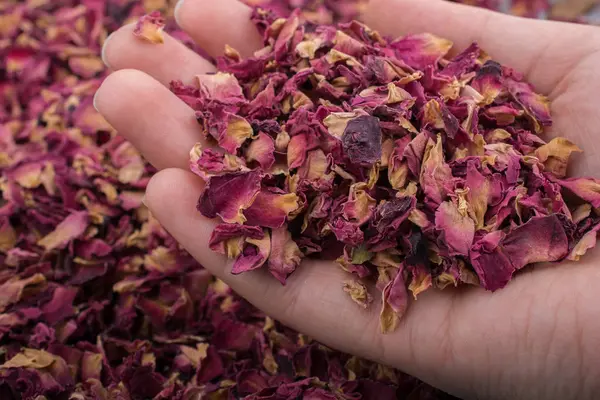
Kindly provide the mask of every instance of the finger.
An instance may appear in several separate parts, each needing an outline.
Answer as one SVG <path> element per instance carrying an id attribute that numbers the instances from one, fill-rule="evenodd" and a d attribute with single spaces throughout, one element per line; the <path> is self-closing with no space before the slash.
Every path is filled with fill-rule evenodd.
<path id="1" fill-rule="evenodd" d="M 188 168 L 189 151 L 195 143 L 202 140 L 201 132 L 194 115 L 194 111 L 178 98 L 168 89 L 150 76 L 138 70 L 124 69 L 113 73 L 107 77 L 97 92 L 94 101 L 95 107 L 116 130 L 130 141 L 143 155 L 148 161 L 158 168 L 175 167 Z"/>
<path id="2" fill-rule="evenodd" d="M 254 51 L 262 47 L 262 40 L 255 27 L 250 20 L 251 11 L 249 7 L 237 0 L 180 0 L 175 9 L 175 17 L 180 27 L 188 33 L 200 47 L 207 51 L 207 53 L 214 57 L 221 55 L 226 44 L 237 50 L 244 56 L 251 56 Z"/>
<path id="3" fill-rule="evenodd" d="M 208 239 L 217 222 L 203 217 L 195 208 L 203 186 L 202 181 L 190 172 L 178 169 L 166 169 L 155 175 L 147 186 L 145 201 L 152 213 L 171 234 L 206 268 L 229 285 L 239 294 L 259 308 L 288 325 L 299 328 L 305 333 L 333 343 L 339 341 L 346 348 L 365 348 L 365 344 L 357 345 L 359 339 L 353 332 L 366 330 L 376 331 L 376 324 L 371 320 L 371 316 L 352 303 L 342 289 L 343 271 L 326 262 L 304 262 L 288 280 L 286 287 L 282 285 L 262 269 L 235 275 L 230 274 L 231 263 L 223 256 L 210 250 L 208 246 Z M 349 333 L 341 336 L 340 331 Z"/>
<path id="4" fill-rule="evenodd" d="M 575 24 L 527 19 L 507 15 L 487 10 L 439 0 L 372 0 L 363 18 L 371 27 L 386 34 L 398 36 L 411 33 L 428 32 L 453 40 L 458 49 L 464 49 L 473 42 L 477 43 L 496 60 L 525 74 L 528 80 L 544 93 L 549 93 L 567 73 L 591 53 L 600 47 L 598 28 Z"/>
<path id="5" fill-rule="evenodd" d="M 214 66 L 182 43 L 164 32 L 164 43 L 160 44 L 149 43 L 140 39 L 133 35 L 134 24 L 129 24 L 116 31 L 108 37 L 104 44 L 102 52 L 102 58 L 106 65 L 114 70 L 129 69 L 137 69 L 143 71 L 165 85 L 174 80 L 181 80 L 185 83 L 191 83 L 195 75 L 208 72 L 214 71 Z"/>

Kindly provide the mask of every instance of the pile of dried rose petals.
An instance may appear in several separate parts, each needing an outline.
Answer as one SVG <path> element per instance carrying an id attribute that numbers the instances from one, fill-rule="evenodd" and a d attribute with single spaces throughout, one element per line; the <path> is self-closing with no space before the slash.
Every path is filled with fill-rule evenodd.
<path id="1" fill-rule="evenodd" d="M 394 329 L 407 306 L 409 290 L 415 298 L 425 290 L 463 283 L 479 285 L 491 291 L 504 287 L 515 272 L 532 263 L 579 259 L 595 242 L 600 219 L 592 208 L 600 206 L 600 182 L 590 178 L 565 178 L 569 156 L 581 150 L 563 137 L 545 142 L 539 135 L 551 122 L 548 99 L 532 90 L 519 73 L 494 61 L 474 43 L 453 58 L 446 58 L 453 43 L 430 34 L 416 34 L 390 41 L 358 22 L 322 26 L 304 22 L 296 11 L 288 19 L 275 17 L 268 11 L 256 8 L 252 18 L 264 39 L 265 47 L 246 60 L 230 47 L 218 61 L 219 73 L 199 75 L 195 87 L 174 82 L 171 89 L 194 109 L 206 141 L 191 150 L 190 169 L 207 182 L 197 207 L 205 217 L 221 219 L 208 242 L 213 250 L 233 258 L 233 275 L 263 267 L 284 284 L 305 256 L 336 257 L 340 266 L 361 281 L 345 284 L 345 290 L 364 308 L 371 299 L 363 282 L 373 282 L 382 293 L 381 328 L 385 333 Z M 568 193 L 573 199 L 567 203 L 562 196 Z"/>

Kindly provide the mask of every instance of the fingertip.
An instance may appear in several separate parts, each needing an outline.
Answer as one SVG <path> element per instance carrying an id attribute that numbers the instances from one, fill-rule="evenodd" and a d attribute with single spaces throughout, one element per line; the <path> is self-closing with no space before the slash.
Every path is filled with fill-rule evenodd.
<path id="1" fill-rule="evenodd" d="M 118 29 L 110 34 L 105 40 L 101 50 L 101 58 L 104 63 L 107 67 L 112 69 L 115 64 L 115 57 L 117 57 L 120 52 L 120 41 L 129 35 L 133 35 L 134 23 L 130 23 L 123 26 Z M 121 69 L 120 63 L 117 58 L 117 69 Z M 115 39 L 117 43 L 115 45 Z"/>
<path id="2" fill-rule="evenodd" d="M 114 107 L 120 105 L 112 100 L 118 100 L 120 93 L 136 93 L 131 91 L 134 87 L 136 91 L 141 89 L 144 90 L 152 87 L 153 79 L 149 76 L 141 71 L 134 69 L 121 69 L 112 73 L 106 77 L 96 92 L 94 99 L 94 107 L 106 117 Z"/>
<path id="3" fill-rule="evenodd" d="M 93 107 L 112 125 L 118 130 L 126 134 L 130 133 L 128 118 L 123 118 L 124 105 L 134 101 L 140 93 L 151 96 L 153 92 L 152 87 L 157 84 L 151 77 L 140 71 L 133 69 L 122 69 L 111 73 L 104 79 L 94 95 L 93 100 Z"/>
<path id="4" fill-rule="evenodd" d="M 104 64 L 113 70 L 128 69 L 137 69 L 145 72 L 166 86 L 173 80 L 181 80 L 186 83 L 191 82 L 196 74 L 214 71 L 214 65 L 191 50 L 178 40 L 163 31 L 164 42 L 160 44 L 151 43 L 141 40 L 134 35 L 135 23 L 131 23 L 123 26 L 114 32 L 106 39 L 101 52 L 101 56 Z"/>
<path id="5" fill-rule="evenodd" d="M 156 173 L 149 181 L 146 190 L 145 201 L 148 208 L 159 217 L 170 217 L 172 213 L 185 213 L 189 212 L 196 213 L 195 206 L 203 187 L 203 182 L 196 176 L 192 173 L 179 168 L 166 168 Z"/>
<path id="6" fill-rule="evenodd" d="M 168 89 L 155 79 L 144 72 L 134 69 L 122 69 L 114 72 L 107 77 L 97 91 L 94 98 L 94 106 L 115 129 L 141 151 L 144 157 L 157 168 L 179 167 L 188 168 L 189 151 L 197 141 L 203 141 L 193 110 Z"/>
<path id="7" fill-rule="evenodd" d="M 182 0 L 177 5 L 175 17 L 180 27 L 188 33 L 200 47 L 213 57 L 220 56 L 223 52 L 226 44 L 238 50 L 244 56 L 250 56 L 257 50 L 262 47 L 262 40 L 255 26 L 251 21 L 252 9 L 241 1 L 235 0 Z"/>

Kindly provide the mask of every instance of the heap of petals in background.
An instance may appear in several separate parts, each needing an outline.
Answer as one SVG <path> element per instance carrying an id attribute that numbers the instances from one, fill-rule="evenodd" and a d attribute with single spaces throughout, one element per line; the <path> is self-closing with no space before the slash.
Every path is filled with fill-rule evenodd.
<path id="1" fill-rule="evenodd" d="M 446 398 L 450 397 L 398 371 L 331 350 L 269 319 L 215 280 L 166 233 L 141 203 L 145 186 L 154 171 L 128 142 L 121 138 L 92 107 L 92 97 L 106 73 L 99 54 L 107 34 L 144 13 L 158 9 L 170 16 L 174 0 L 3 0 L 0 4 L 0 264 L 0 399 L 200 399 L 246 398 L 251 399 L 343 399 Z M 284 14 L 297 5 L 323 20 L 349 19 L 361 5 L 353 1 L 269 2 Z M 520 13 L 537 16 L 547 3 L 521 1 Z M 173 29 L 171 20 L 167 30 L 190 45 L 186 35 Z"/>

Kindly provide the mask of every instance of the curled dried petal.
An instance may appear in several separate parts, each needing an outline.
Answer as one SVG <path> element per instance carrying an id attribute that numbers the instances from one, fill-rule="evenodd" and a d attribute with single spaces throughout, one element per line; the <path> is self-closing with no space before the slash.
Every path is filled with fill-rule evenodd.
<path id="1" fill-rule="evenodd" d="M 562 187 L 567 189 L 582 199 L 592 204 L 594 208 L 600 207 L 600 180 L 592 178 L 569 178 L 567 179 L 559 180 L 558 182 Z"/>
<path id="2" fill-rule="evenodd" d="M 231 273 L 234 274 L 238 274 L 260 268 L 268 259 L 271 252 L 271 241 L 269 233 L 265 231 L 262 238 L 245 237 L 245 243 L 241 251 L 234 262 Z"/>
<path id="3" fill-rule="evenodd" d="M 432 276 L 429 270 L 422 264 L 420 264 L 411 267 L 412 278 L 408 288 L 412 293 L 415 300 L 417 300 L 418 295 L 429 289 L 432 285 Z"/>
<path id="4" fill-rule="evenodd" d="M 440 244 L 448 247 L 450 256 L 461 255 L 467 256 L 473 242 L 475 231 L 475 222 L 465 213 L 460 211 L 454 202 L 447 201 L 441 203 L 438 208 L 435 215 L 435 220 L 436 228 L 440 230 Z"/>
<path id="5" fill-rule="evenodd" d="M 423 158 L 422 167 L 420 177 L 420 184 L 428 198 L 435 204 L 441 203 L 448 193 L 448 185 L 452 183 L 452 176 L 451 169 L 445 161 L 444 156 L 441 137 L 438 137 L 436 144 L 431 140 L 428 141 Z"/>
<path id="6" fill-rule="evenodd" d="M 253 130 L 249 122 L 244 118 L 227 112 L 227 119 L 226 128 L 222 130 L 218 139 L 220 146 L 231 154 L 235 154 L 237 150 L 245 141 L 253 136 Z"/>
<path id="7" fill-rule="evenodd" d="M 297 210 L 300 204 L 298 196 L 293 193 L 287 193 L 276 190 L 269 190 L 263 189 L 258 194 L 249 208 L 244 211 L 244 215 L 248 224 L 252 225 L 256 225 L 273 228 L 279 228 L 285 223 L 290 215 Z"/>
<path id="8" fill-rule="evenodd" d="M 274 152 L 275 150 L 275 142 L 270 136 L 261 132 L 250 144 L 246 152 L 246 158 L 250 161 L 257 161 L 263 169 L 268 170 L 274 164 L 275 160 Z"/>
<path id="9" fill-rule="evenodd" d="M 230 223 L 244 223 L 246 220 L 243 211 L 251 206 L 260 191 L 261 183 L 261 176 L 259 172 L 255 171 L 243 172 L 229 173 L 217 176 L 212 176 L 208 180 L 198 203 L 198 209 L 202 214 L 208 218 L 214 218 L 218 216 L 225 222 Z"/>
<path id="10" fill-rule="evenodd" d="M 451 41 L 441 38 L 429 33 L 415 34 L 406 36 L 391 43 L 391 46 L 394 50 L 397 57 L 413 68 L 422 69 L 437 62 L 446 55 L 453 45 Z"/>
<path id="11" fill-rule="evenodd" d="M 512 80 L 508 80 L 508 89 L 517 102 L 523 107 L 525 111 L 532 119 L 534 123 L 534 128 L 537 133 L 542 132 L 542 126 L 547 126 L 551 125 L 550 108 L 550 103 L 547 97 L 533 92 L 531 85 L 524 82 L 517 82 Z"/>
<path id="12" fill-rule="evenodd" d="M 587 251 L 595 247 L 597 240 L 598 230 L 600 229 L 600 225 L 597 224 L 595 227 L 586 233 L 581 238 L 573 248 L 566 259 L 573 261 L 579 261 L 582 256 L 586 254 Z"/>
<path id="13" fill-rule="evenodd" d="M 573 152 L 581 152 L 582 150 L 573 143 L 566 139 L 558 137 L 553 139 L 548 143 L 536 149 L 535 156 L 544 164 L 545 170 L 552 173 L 556 176 L 561 178 L 566 175 L 569 158 Z"/>
<path id="14" fill-rule="evenodd" d="M 380 328 L 383 333 L 393 332 L 397 327 L 400 321 L 400 319 L 404 314 L 408 305 L 408 295 L 405 283 L 400 270 L 396 274 L 394 279 L 389 282 L 383 290 L 382 299 L 383 304 L 380 314 Z"/>
<path id="15" fill-rule="evenodd" d="M 197 143 L 190 152 L 190 170 L 206 181 L 211 176 L 231 172 L 235 172 L 247 170 L 245 162 L 239 157 L 226 153 L 221 153 L 209 148 L 203 149 L 203 145 L 201 143 Z"/>
<path id="16" fill-rule="evenodd" d="M 503 74 L 501 66 L 497 62 L 489 60 L 479 70 L 475 78 L 471 81 L 471 85 L 482 97 L 477 101 L 481 105 L 487 105 L 492 104 L 495 100 L 503 91 Z"/>
<path id="17" fill-rule="evenodd" d="M 28 286 L 42 284 L 46 282 L 44 275 L 38 273 L 27 278 L 21 279 L 17 276 L 12 278 L 5 282 L 0 287 L 0 311 L 4 311 L 8 305 L 18 302 L 22 297 L 24 289 Z"/>
<path id="18" fill-rule="evenodd" d="M 70 242 L 84 233 L 88 225 L 89 221 L 88 213 L 84 211 L 76 212 L 71 214 L 57 226 L 55 230 L 38 241 L 38 245 L 42 246 L 47 250 L 60 249 L 65 247 Z"/>
<path id="19" fill-rule="evenodd" d="M 133 33 L 138 37 L 154 44 L 160 44 L 164 43 L 163 31 L 165 24 L 164 19 L 159 11 L 152 12 L 152 13 L 142 16 L 135 25 Z"/>
<path id="20" fill-rule="evenodd" d="M 285 283 L 287 278 L 297 267 L 300 263 L 303 256 L 298 246 L 285 226 L 272 230 L 271 247 L 271 254 L 268 261 L 268 267 L 271 274 L 277 278 L 281 283 Z"/>
<path id="21" fill-rule="evenodd" d="M 358 225 L 361 225 L 368 221 L 371 217 L 375 208 L 376 202 L 365 190 L 366 188 L 364 184 L 359 183 L 354 185 L 351 187 L 348 201 L 342 206 L 342 213 L 347 220 Z"/>
<path id="22" fill-rule="evenodd" d="M 469 215 L 475 223 L 475 229 L 481 229 L 484 225 L 485 221 L 485 217 L 488 207 L 491 188 L 490 187 L 491 185 L 489 181 L 484 175 L 480 173 L 475 164 L 469 163 L 467 167 L 466 185 L 469 189 L 466 195 L 469 204 Z"/>
<path id="23" fill-rule="evenodd" d="M 372 296 L 368 292 L 367 287 L 362 283 L 358 281 L 354 280 L 344 281 L 343 285 L 343 289 L 352 299 L 356 303 L 363 308 L 367 309 L 372 300 Z"/>
<path id="24" fill-rule="evenodd" d="M 204 74 L 196 76 L 196 80 L 201 92 L 206 98 L 218 100 L 224 102 L 233 101 L 235 102 L 244 99 L 242 89 L 234 75 L 228 73 L 218 72 L 215 74 Z"/>

